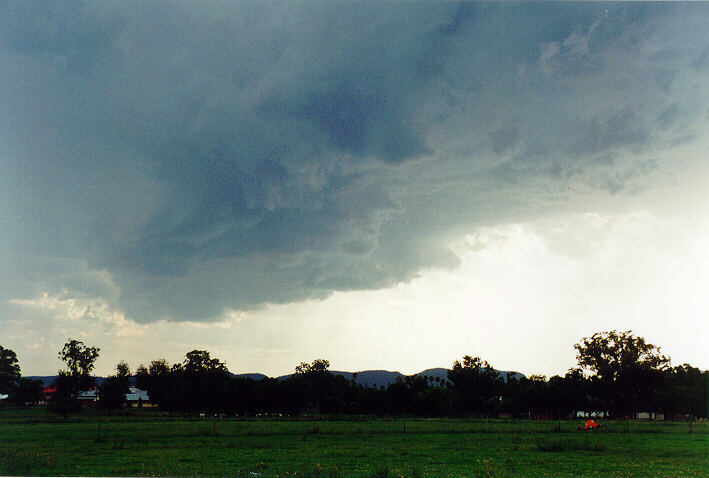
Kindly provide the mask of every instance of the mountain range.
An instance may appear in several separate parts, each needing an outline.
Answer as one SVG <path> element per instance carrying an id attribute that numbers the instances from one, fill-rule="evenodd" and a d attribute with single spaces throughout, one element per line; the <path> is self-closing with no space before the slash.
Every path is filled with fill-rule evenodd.
<path id="1" fill-rule="evenodd" d="M 359 385 L 366 387 L 377 387 L 386 386 L 399 380 L 403 380 L 407 376 L 397 371 L 377 370 L 367 370 L 358 372 L 336 371 L 330 371 L 332 374 L 341 375 L 348 380 L 353 380 Z M 448 368 L 430 368 L 412 375 L 415 376 L 423 376 L 434 380 L 438 379 L 438 383 L 445 383 L 447 379 Z M 230 374 L 234 377 L 239 378 L 248 378 L 254 380 L 260 380 L 269 376 L 259 373 L 244 373 L 242 374 Z M 49 385 L 56 380 L 56 375 L 50 376 L 30 376 L 26 378 L 42 381 L 45 386 Z M 497 371 L 505 381 L 511 376 L 519 379 L 526 376 L 522 374 L 514 371 Z M 292 374 L 275 377 L 279 380 L 283 380 L 289 378 Z M 105 377 L 96 377 L 96 383 L 100 386 Z"/>

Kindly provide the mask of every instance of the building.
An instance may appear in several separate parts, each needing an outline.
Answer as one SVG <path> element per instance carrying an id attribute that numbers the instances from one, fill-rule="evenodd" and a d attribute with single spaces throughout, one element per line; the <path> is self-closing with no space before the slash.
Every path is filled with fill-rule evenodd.
<path id="1" fill-rule="evenodd" d="M 664 421 L 665 418 L 663 413 L 647 412 L 636 412 L 634 418 L 644 420 L 651 420 Z"/>
<path id="2" fill-rule="evenodd" d="M 130 387 L 129 393 L 125 394 L 126 402 L 127 406 L 134 407 L 150 407 L 155 406 L 150 403 L 150 399 L 147 391 L 141 390 L 135 387 Z"/>
<path id="3" fill-rule="evenodd" d="M 38 404 L 47 404 L 52 398 L 56 392 L 57 388 L 53 386 L 46 386 L 41 390 L 42 397 Z"/>
<path id="4" fill-rule="evenodd" d="M 93 387 L 92 389 L 85 391 L 79 393 L 76 398 L 82 406 L 95 406 L 96 402 L 99 398 L 99 392 L 98 387 Z"/>

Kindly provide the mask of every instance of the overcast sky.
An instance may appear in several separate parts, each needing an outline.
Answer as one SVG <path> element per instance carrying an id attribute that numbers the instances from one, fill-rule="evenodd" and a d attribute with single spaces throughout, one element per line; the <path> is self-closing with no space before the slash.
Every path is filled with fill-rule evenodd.
<path id="1" fill-rule="evenodd" d="M 703 4 L 614 3 L 224 2 L 53 2 L 3 2 L 0 15 L 0 345 L 16 350 L 24 375 L 54 374 L 62 365 L 56 354 L 70 336 L 102 349 L 96 372 L 105 375 L 123 358 L 132 368 L 160 357 L 179 362 L 190 349 L 207 349 L 235 372 L 289 373 L 297 363 L 323 357 L 337 370 L 388 369 L 411 373 L 430 367 L 448 367 L 465 354 L 481 356 L 497 368 L 545 375 L 562 374 L 576 363 L 573 343 L 600 330 L 631 329 L 680 362 L 709 369 L 709 292 L 709 7 Z"/>

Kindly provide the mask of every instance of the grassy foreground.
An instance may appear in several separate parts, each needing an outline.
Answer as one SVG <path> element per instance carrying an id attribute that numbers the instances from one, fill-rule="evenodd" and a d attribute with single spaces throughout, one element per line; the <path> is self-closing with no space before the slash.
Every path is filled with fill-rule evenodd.
<path id="1" fill-rule="evenodd" d="M 332 420 L 322 421 L 217 419 L 217 421 L 166 417 L 151 410 L 129 411 L 116 417 L 86 413 L 65 419 L 36 410 L 0 410 L 0 475 L 188 476 L 301 477 L 397 477 L 590 476 L 613 477 L 709 477 L 709 425 L 703 423 L 639 423 L 608 422 L 603 432 L 575 432 L 578 421 L 471 420 L 459 419 Z"/>

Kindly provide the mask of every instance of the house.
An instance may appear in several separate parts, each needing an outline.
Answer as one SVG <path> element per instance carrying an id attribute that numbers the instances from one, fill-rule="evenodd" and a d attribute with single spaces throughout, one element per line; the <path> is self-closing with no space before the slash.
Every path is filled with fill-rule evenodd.
<path id="1" fill-rule="evenodd" d="M 647 412 L 636 412 L 634 418 L 644 420 L 651 420 L 664 421 L 665 418 L 663 413 Z"/>
<path id="2" fill-rule="evenodd" d="M 41 392 L 42 396 L 42 397 L 38 404 L 47 404 L 52 398 L 56 392 L 57 388 L 53 386 L 44 386 Z"/>
<path id="3" fill-rule="evenodd" d="M 126 402 L 127 406 L 134 407 L 152 407 L 156 405 L 150 404 L 150 399 L 147 391 L 141 390 L 135 387 L 130 387 L 129 393 L 125 394 Z"/>
<path id="4" fill-rule="evenodd" d="M 92 389 L 85 391 L 79 393 L 76 398 L 82 406 L 95 406 L 95 402 L 99 399 L 99 391 L 98 387 L 93 387 Z"/>
<path id="5" fill-rule="evenodd" d="M 610 417 L 610 412 L 604 411 L 576 411 L 576 414 L 575 414 L 577 418 L 605 418 Z"/>

